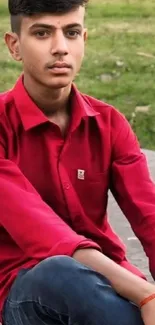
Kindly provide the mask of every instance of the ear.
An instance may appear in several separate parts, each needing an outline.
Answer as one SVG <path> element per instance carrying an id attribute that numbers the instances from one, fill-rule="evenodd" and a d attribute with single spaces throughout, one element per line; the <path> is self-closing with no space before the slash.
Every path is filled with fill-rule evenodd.
<path id="1" fill-rule="evenodd" d="M 86 43 L 86 41 L 88 37 L 88 31 L 85 27 L 84 32 L 84 40 Z"/>
<path id="2" fill-rule="evenodd" d="M 12 55 L 13 59 L 17 61 L 21 61 L 22 59 L 20 52 L 20 48 L 19 39 L 18 35 L 15 33 L 6 33 L 5 36 L 5 42 L 9 50 L 11 55 Z"/>

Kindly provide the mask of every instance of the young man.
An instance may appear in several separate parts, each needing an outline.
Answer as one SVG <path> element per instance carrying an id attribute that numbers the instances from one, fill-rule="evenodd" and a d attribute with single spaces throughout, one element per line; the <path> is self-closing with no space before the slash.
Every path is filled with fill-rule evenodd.
<path id="1" fill-rule="evenodd" d="M 84 54 L 84 44 L 88 34 L 84 26 L 84 20 L 86 0 L 9 0 L 12 32 L 6 34 L 5 39 L 10 52 L 16 61 L 22 61 L 23 73 L 13 89 L 0 95 L 0 224 L 0 302 L 2 321 L 7 325 L 69 324 L 110 325 L 155 325 L 155 286 L 147 282 L 139 271 L 127 261 L 123 244 L 109 226 L 106 214 L 108 188 L 112 191 L 117 201 L 130 223 L 137 236 L 140 240 L 149 259 L 151 273 L 155 278 L 155 188 L 150 179 L 145 159 L 141 152 L 135 136 L 123 116 L 112 107 L 95 99 L 80 93 L 72 82 L 80 68 Z"/>

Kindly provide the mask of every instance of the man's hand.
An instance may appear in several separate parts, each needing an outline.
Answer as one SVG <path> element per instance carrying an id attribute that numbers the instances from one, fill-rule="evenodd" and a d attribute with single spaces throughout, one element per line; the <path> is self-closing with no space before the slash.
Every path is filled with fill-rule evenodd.
<path id="1" fill-rule="evenodd" d="M 153 299 L 153 300 L 149 302 L 141 308 L 141 312 L 142 318 L 144 322 L 145 325 L 155 325 L 155 299 Z"/>
<path id="2" fill-rule="evenodd" d="M 146 280 L 140 278 L 117 264 L 103 254 L 96 250 L 92 249 L 80 249 L 75 252 L 73 256 L 76 260 L 85 265 L 91 268 L 104 276 L 110 281 L 111 285 L 117 293 L 128 300 L 133 302 L 140 307 L 141 302 L 146 298 L 155 293 L 155 285 L 146 281 Z M 141 308 L 141 314 L 145 325 L 155 325 L 155 298 L 149 302 Z"/>

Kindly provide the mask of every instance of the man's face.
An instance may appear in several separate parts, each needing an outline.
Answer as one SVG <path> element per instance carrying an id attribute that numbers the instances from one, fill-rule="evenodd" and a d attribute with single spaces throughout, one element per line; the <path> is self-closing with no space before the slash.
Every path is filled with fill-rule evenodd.
<path id="1" fill-rule="evenodd" d="M 84 42 L 86 38 L 86 31 L 84 28 L 84 19 L 85 9 L 80 6 L 79 8 L 66 14 L 60 15 L 47 14 L 37 15 L 30 17 L 23 17 L 22 19 L 20 36 L 15 35 L 11 36 L 16 38 L 11 43 L 12 48 L 11 51 L 15 60 L 23 62 L 24 73 L 28 75 L 30 78 L 47 87 L 51 87 L 56 89 L 68 86 L 73 80 L 75 76 L 80 69 L 84 54 Z"/>

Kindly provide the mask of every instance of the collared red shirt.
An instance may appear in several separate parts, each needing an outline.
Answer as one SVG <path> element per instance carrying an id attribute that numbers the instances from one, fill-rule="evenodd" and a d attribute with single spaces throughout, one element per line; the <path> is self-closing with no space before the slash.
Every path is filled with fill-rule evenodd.
<path id="1" fill-rule="evenodd" d="M 125 118 L 113 107 L 96 99 L 80 93 L 74 85 L 72 86 L 71 99 L 71 120 L 66 139 L 62 137 L 59 127 L 50 121 L 29 97 L 20 78 L 13 89 L 0 95 L 0 304 L 1 308 L 12 284 L 19 270 L 23 268 L 32 267 L 45 258 L 56 255 L 65 255 L 72 256 L 76 249 L 92 247 L 101 251 L 117 263 L 136 274 L 142 276 L 141 272 L 128 262 L 125 256 L 125 250 L 122 242 L 110 227 L 106 212 L 107 208 L 108 190 L 112 191 L 119 205 L 128 219 L 135 233 L 140 240 L 149 259 L 151 272 L 155 277 L 155 186 L 150 179 L 145 158 L 141 152 L 136 138 Z"/>

